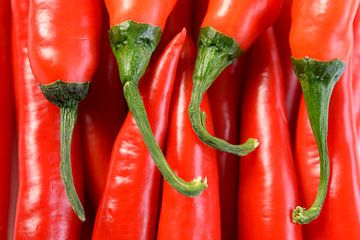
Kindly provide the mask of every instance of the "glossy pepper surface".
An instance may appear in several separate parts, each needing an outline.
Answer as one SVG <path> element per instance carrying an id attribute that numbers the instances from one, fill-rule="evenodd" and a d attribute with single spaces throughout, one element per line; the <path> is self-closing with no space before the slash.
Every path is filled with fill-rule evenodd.
<path id="1" fill-rule="evenodd" d="M 60 132 L 59 113 L 55 106 L 44 97 L 32 73 L 29 62 L 27 32 L 29 1 L 25 0 L 12 0 L 12 19 L 14 23 L 12 31 L 12 42 L 14 85 L 16 100 L 18 131 L 19 185 L 14 232 L 14 239 L 80 239 L 81 222 L 77 219 L 67 198 L 59 173 L 60 154 L 58 150 L 60 146 Z M 83 174 L 80 165 L 80 151 L 79 136 L 75 128 L 73 143 L 72 156 L 75 185 L 81 199 L 83 194 Z"/>
<path id="2" fill-rule="evenodd" d="M 144 74 L 153 53 L 159 43 L 165 22 L 176 2 L 175 0 L 147 1 L 143 1 L 107 0 L 106 4 L 109 14 L 111 27 L 109 31 L 111 46 L 118 63 L 120 79 L 123 85 L 124 95 L 128 104 L 129 110 L 132 114 L 140 130 L 145 143 L 152 157 L 166 181 L 167 181 L 177 190 L 187 196 L 197 196 L 207 187 L 206 181 L 200 178 L 195 178 L 191 182 L 187 182 L 177 176 L 169 167 L 151 129 L 146 111 L 138 89 L 138 85 L 141 78 Z"/>
<path id="3" fill-rule="evenodd" d="M 209 3 L 206 14 L 202 23 L 198 39 L 198 52 L 194 70 L 192 98 L 188 109 L 193 128 L 200 139 L 207 144 L 219 150 L 243 156 L 254 150 L 259 144 L 256 139 L 250 138 L 243 144 L 239 145 L 231 144 L 208 133 L 205 126 L 205 114 L 201 112 L 200 103 L 203 95 L 220 73 L 250 46 L 257 36 L 274 22 L 281 8 L 281 0 L 251 0 L 241 1 L 231 0 L 227 1 L 217 0 L 209 0 Z"/>
<path id="4" fill-rule="evenodd" d="M 359 4 L 358 0 L 343 1 L 339 0 L 320 1 L 302 0 L 294 0 L 292 7 L 292 23 L 290 33 L 290 44 L 294 69 L 301 85 L 308 111 L 309 120 L 318 146 L 320 157 L 320 179 L 318 192 L 312 206 L 307 210 L 303 207 L 297 206 L 293 212 L 293 222 L 303 224 L 308 223 L 314 219 L 320 214 L 323 203 L 326 197 L 330 170 L 327 143 L 328 121 L 328 111 L 330 98 L 334 87 L 345 69 L 345 64 L 349 56 L 352 45 L 353 37 L 353 21 Z"/>
<path id="5" fill-rule="evenodd" d="M 214 131 L 217 136 L 231 143 L 238 143 L 239 139 L 239 128 L 240 122 L 239 118 L 240 90 L 241 84 L 246 76 L 245 71 L 245 56 L 238 59 L 221 73 L 216 81 L 209 89 L 208 94 L 214 127 Z M 238 169 L 238 164 L 239 160 L 237 156 L 229 153 L 217 151 L 218 159 L 219 181 L 220 186 L 221 214 L 222 239 L 235 239 L 237 230 L 237 213 Z"/>
<path id="6" fill-rule="evenodd" d="M 273 28 L 269 28 L 266 32 L 260 35 L 251 52 L 249 64 L 249 74 L 243 89 L 241 121 L 241 129 L 240 134 L 243 139 L 249 136 L 254 136 L 262 142 L 257 151 L 250 155 L 241 158 L 239 164 L 239 187 L 238 218 L 238 239 L 302 239 L 301 226 L 292 223 L 289 211 L 298 201 L 298 192 L 294 164 L 292 156 L 291 143 L 285 107 L 284 84 L 279 54 Z"/>
<path id="7" fill-rule="evenodd" d="M 13 157 L 13 147 L 15 138 L 14 117 L 15 113 L 12 84 L 11 59 L 11 16 L 10 1 L 0 1 L 0 20 L 1 24 L 0 33 L 0 70 L 1 74 L 0 83 L 1 84 L 0 91 L 0 110 L 1 114 L 0 123 L 0 166 L 1 164 L 0 173 L 0 239 L 8 239 L 8 221 L 10 201 L 11 170 L 12 160 L 16 160 Z"/>
<path id="8" fill-rule="evenodd" d="M 329 190 L 322 212 L 317 219 L 310 223 L 303 226 L 304 239 L 314 240 L 327 239 L 331 240 L 340 239 L 358 239 L 360 235 L 360 204 L 359 200 L 360 196 L 360 162 L 358 151 L 355 126 L 353 120 L 352 102 L 350 93 L 351 91 L 350 83 L 351 79 L 351 64 L 348 64 L 347 69 L 342 78 L 335 87 L 330 103 L 329 118 L 329 127 L 328 142 L 330 162 Z M 298 116 L 295 153 L 296 165 L 298 173 L 301 198 L 306 206 L 310 206 L 316 194 L 321 177 L 319 171 L 321 164 L 317 147 L 308 118 L 304 99 L 302 99 Z"/>
<path id="9" fill-rule="evenodd" d="M 96 69 L 98 61 L 98 51 L 101 33 L 101 6 L 99 0 L 92 1 L 86 0 L 57 0 L 53 1 L 39 0 L 30 0 L 29 19 L 29 58 L 34 75 L 40 83 L 40 88 L 48 100 L 60 107 L 61 156 L 60 169 L 61 177 L 63 182 L 69 199 L 76 213 L 81 221 L 85 221 L 85 212 L 74 188 L 70 157 L 72 133 L 76 120 L 79 101 L 85 98 L 88 92 L 90 80 Z"/>
<path id="10" fill-rule="evenodd" d="M 79 119 L 81 131 L 82 145 L 84 157 L 85 178 L 86 180 L 85 185 L 86 189 L 92 209 L 96 211 L 98 205 L 101 199 L 106 180 L 109 162 L 114 141 L 123 121 L 126 117 L 127 111 L 126 103 L 122 93 L 121 84 L 118 79 L 118 73 L 116 61 L 111 50 L 107 31 L 108 27 L 107 13 L 104 8 L 103 15 L 102 36 L 100 50 L 99 64 L 91 82 L 91 90 L 88 95 L 79 108 Z"/>
<path id="11" fill-rule="evenodd" d="M 358 8 L 356 16 L 354 20 L 353 29 L 354 39 L 354 43 L 351 56 L 352 68 L 352 90 L 353 104 L 353 108 L 354 118 L 356 126 L 358 139 L 360 140 L 360 85 L 360 71 L 357 70 L 360 69 L 360 11 Z"/>
<path id="12" fill-rule="evenodd" d="M 171 167 L 183 177 L 190 180 L 196 175 L 207 175 L 209 182 L 209 187 L 202 195 L 195 198 L 189 198 L 184 196 L 172 189 L 170 185 L 164 182 L 162 196 L 162 201 L 158 229 L 157 239 L 211 239 L 216 240 L 221 238 L 220 205 L 218 179 L 217 156 L 215 151 L 200 141 L 192 130 L 191 123 L 188 117 L 186 109 L 190 101 L 192 85 L 192 78 L 193 66 L 195 59 L 195 47 L 191 39 L 187 38 L 178 68 L 175 90 L 171 107 L 172 109 L 167 143 L 166 156 Z M 210 107 L 206 95 L 202 105 L 205 112 L 211 116 Z M 207 123 L 212 132 L 212 126 L 211 117 L 209 117 Z"/>
<path id="13" fill-rule="evenodd" d="M 96 218 L 93 235 L 93 239 L 153 239 L 156 235 L 156 224 L 159 205 L 160 183 L 161 176 L 148 151 L 144 142 L 141 137 L 141 133 L 130 111 L 116 139 L 111 157 L 109 170 L 106 185 L 102 199 L 100 203 Z M 158 142 L 162 148 L 165 142 L 170 103 L 173 89 L 178 61 L 186 34 L 185 31 L 177 35 L 174 39 L 168 46 L 151 71 L 140 84 L 140 88 L 146 108 L 148 109 L 149 120 Z"/>

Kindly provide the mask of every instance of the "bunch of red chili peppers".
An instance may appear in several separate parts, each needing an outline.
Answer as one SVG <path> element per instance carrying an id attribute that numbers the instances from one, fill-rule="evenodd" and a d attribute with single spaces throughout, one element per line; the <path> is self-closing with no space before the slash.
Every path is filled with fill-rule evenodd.
<path id="1" fill-rule="evenodd" d="M 0 65 L 1 69 L 0 106 L 0 172 L 0 239 L 195 239 L 250 239 L 360 239 L 360 54 L 360 0 L 196 0 L 26 0 L 0 0 Z"/>

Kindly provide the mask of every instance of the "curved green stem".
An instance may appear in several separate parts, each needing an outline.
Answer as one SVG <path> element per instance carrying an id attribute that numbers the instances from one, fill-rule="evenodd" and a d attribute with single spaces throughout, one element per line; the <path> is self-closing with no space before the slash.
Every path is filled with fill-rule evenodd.
<path id="1" fill-rule="evenodd" d="M 77 103 L 75 106 L 67 107 L 60 107 L 60 127 L 61 147 L 61 151 L 60 172 L 63 183 L 64 184 L 66 193 L 71 204 L 73 209 L 81 221 L 85 222 L 85 213 L 83 207 L 79 198 L 76 192 L 72 175 L 71 160 L 71 145 L 72 135 L 75 124 L 77 117 Z"/>
<path id="2" fill-rule="evenodd" d="M 124 94 L 128 104 L 129 109 L 139 128 L 144 140 L 145 144 L 158 168 L 166 181 L 179 192 L 187 196 L 198 196 L 207 186 L 206 177 L 203 181 L 200 177 L 196 178 L 189 183 L 180 178 L 172 171 L 155 139 L 150 126 L 144 105 L 138 89 L 138 82 L 145 72 L 153 52 L 160 41 L 161 31 L 160 27 L 143 24 L 131 21 L 127 21 L 112 27 L 109 32 L 112 49 L 118 63 L 120 78 L 123 84 Z"/>
<path id="3" fill-rule="evenodd" d="M 327 143 L 328 121 L 328 112 L 330 99 L 334 86 L 339 79 L 345 68 L 345 63 L 338 60 L 334 60 L 326 62 L 318 61 L 310 58 L 296 59 L 292 58 L 295 72 L 301 84 L 312 130 L 318 146 L 320 161 L 320 180 L 316 197 L 314 202 L 310 208 L 308 209 L 298 206 L 294 210 L 292 214 L 293 222 L 301 224 L 305 224 L 310 222 L 316 218 L 320 213 L 326 197 L 328 187 L 330 171 L 330 164 L 328 154 Z"/>
<path id="4" fill-rule="evenodd" d="M 200 177 L 196 178 L 190 182 L 187 182 L 180 178 L 172 171 L 165 158 L 160 148 L 157 144 L 149 123 L 145 108 L 140 95 L 137 85 L 131 82 L 127 82 L 124 86 L 124 95 L 128 103 L 129 109 L 139 128 L 142 134 L 145 143 L 153 159 L 158 167 L 164 178 L 172 187 L 181 193 L 187 196 L 196 196 L 202 193 L 202 192 L 207 186 L 206 177 L 203 181 Z"/>
<path id="5" fill-rule="evenodd" d="M 193 87 L 191 99 L 188 111 L 193 129 L 202 142 L 210 146 L 219 150 L 242 156 L 246 155 L 254 150 L 259 144 L 258 140 L 250 137 L 245 143 L 238 145 L 231 144 L 224 140 L 211 135 L 207 130 L 205 120 L 206 116 L 204 112 L 201 111 L 200 106 L 201 101 L 204 94 L 214 81 L 228 65 L 230 65 L 242 52 L 235 39 L 229 37 L 219 32 L 211 27 L 206 27 L 201 29 L 199 36 L 198 53 L 195 66 L 193 78 Z"/>
<path id="6" fill-rule="evenodd" d="M 60 130 L 61 140 L 60 144 L 61 149 L 60 172 L 67 196 L 76 214 L 81 221 L 85 221 L 85 215 L 84 210 L 76 192 L 76 190 L 73 181 L 71 165 L 71 147 L 72 135 L 77 116 L 78 103 L 85 98 L 89 90 L 89 82 L 77 83 L 69 83 L 58 80 L 53 83 L 45 85 L 39 85 L 45 97 L 51 102 L 60 107 Z"/>

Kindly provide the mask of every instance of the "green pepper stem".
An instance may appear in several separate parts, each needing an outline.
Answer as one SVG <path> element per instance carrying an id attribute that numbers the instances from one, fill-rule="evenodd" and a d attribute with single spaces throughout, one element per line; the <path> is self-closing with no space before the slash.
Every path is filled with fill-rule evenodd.
<path id="1" fill-rule="evenodd" d="M 164 178 L 171 186 L 179 192 L 187 196 L 196 196 L 202 193 L 202 192 L 207 186 L 206 177 L 203 181 L 200 177 L 196 178 L 190 182 L 187 182 L 180 178 L 172 171 L 165 158 L 160 148 L 157 144 L 154 136 L 151 129 L 145 109 L 144 105 L 141 98 L 137 85 L 131 82 L 127 82 L 124 86 L 124 95 L 127 101 L 130 110 L 140 130 L 145 143 L 153 159 L 158 167 Z"/>
<path id="2" fill-rule="evenodd" d="M 338 59 L 326 62 L 319 61 L 309 58 L 298 59 L 292 58 L 294 69 L 300 81 L 304 96 L 308 113 L 310 123 L 318 148 L 320 160 L 320 180 L 316 197 L 311 207 L 308 209 L 298 206 L 294 209 L 292 214 L 293 222 L 301 224 L 307 224 L 319 216 L 326 197 L 328 187 L 330 172 L 330 165 L 327 146 L 328 120 L 328 115 L 330 98 L 334 87 L 336 83 L 339 79 L 345 68 L 345 64 Z"/>
<path id="3" fill-rule="evenodd" d="M 64 185 L 67 196 L 71 204 L 73 209 L 80 220 L 83 222 L 85 221 L 85 213 L 81 202 L 76 192 L 72 175 L 71 160 L 71 142 L 73 131 L 77 117 L 77 103 L 75 106 L 65 107 L 60 107 L 60 127 L 61 147 L 61 151 L 60 172 L 62 181 Z"/>
<path id="4" fill-rule="evenodd" d="M 206 27 L 201 29 L 199 36 L 198 53 L 195 66 L 193 78 L 193 87 L 191 99 L 188 112 L 192 125 L 193 129 L 202 142 L 210 146 L 219 150 L 242 156 L 246 155 L 254 150 L 259 144 L 258 140 L 250 137 L 245 143 L 238 145 L 231 144 L 224 140 L 211 135 L 206 128 L 206 114 L 200 110 L 200 105 L 203 95 L 215 80 L 227 66 L 231 64 L 242 52 L 235 39 L 231 38 L 220 32 L 210 27 Z"/>

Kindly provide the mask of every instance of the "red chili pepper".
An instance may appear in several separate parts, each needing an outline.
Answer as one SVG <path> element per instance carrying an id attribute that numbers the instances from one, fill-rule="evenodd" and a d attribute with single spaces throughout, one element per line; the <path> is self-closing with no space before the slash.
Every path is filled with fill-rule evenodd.
<path id="1" fill-rule="evenodd" d="M 168 165 L 164 156 L 156 141 L 150 126 L 144 105 L 138 89 L 138 84 L 146 69 L 152 54 L 156 48 L 160 40 L 161 34 L 165 24 L 166 19 L 175 5 L 176 0 L 148 0 L 144 1 L 106 0 L 106 4 L 109 14 L 111 27 L 109 32 L 111 45 L 118 63 L 120 79 L 123 85 L 124 95 L 127 101 L 129 109 L 133 116 L 141 132 L 146 145 L 152 157 L 166 181 L 167 181 L 178 191 L 188 196 L 195 196 L 200 194 L 207 186 L 205 181 L 201 178 L 197 178 L 190 182 L 187 182 L 177 176 Z"/>
<path id="2" fill-rule="evenodd" d="M 14 232 L 14 239 L 80 239 L 81 224 L 77 219 L 67 198 L 58 170 L 60 159 L 60 132 L 59 113 L 55 106 L 45 99 L 31 71 L 28 56 L 28 39 L 27 35 L 29 0 L 12 0 L 13 23 L 12 36 L 13 69 L 15 85 L 19 144 L 19 185 Z M 83 173 L 80 165 L 80 145 L 78 133 L 75 128 L 72 150 L 73 169 L 75 184 L 81 199 L 83 193 Z"/>
<path id="3" fill-rule="evenodd" d="M 239 91 L 241 83 L 241 79 L 245 72 L 244 69 L 245 58 L 243 57 L 238 59 L 221 73 L 217 80 L 209 89 L 208 94 L 213 120 L 215 132 L 216 135 L 225 140 L 232 143 L 237 143 L 239 140 L 238 136 L 239 128 L 239 106 L 240 102 Z M 238 170 L 238 157 L 235 155 L 219 151 L 217 152 L 218 158 L 220 189 L 222 238 L 223 239 L 236 239 L 237 225 L 237 212 Z"/>
<path id="4" fill-rule="evenodd" d="M 156 235 L 156 224 L 159 205 L 160 183 L 161 176 L 154 163 L 141 136 L 141 132 L 137 126 L 132 114 L 129 113 L 117 137 L 114 145 L 105 189 L 97 213 L 93 235 L 93 239 L 153 239 Z M 176 72 L 177 64 L 185 37 L 185 30 L 170 43 L 153 69 L 140 84 L 140 88 L 144 102 L 148 110 L 149 119 L 160 147 L 163 147 L 165 143 L 170 102 Z"/>
<path id="5" fill-rule="evenodd" d="M 309 115 L 308 115 L 315 138 L 317 142 L 320 156 L 320 182 L 317 196 L 312 206 L 307 210 L 299 206 L 293 211 L 293 222 L 303 224 L 308 223 L 314 219 L 320 214 L 322 206 L 327 194 L 330 167 L 329 163 L 327 143 L 328 119 L 328 111 L 330 98 L 333 88 L 345 69 L 345 63 L 348 58 L 352 46 L 353 36 L 353 31 L 352 26 L 359 0 L 351 0 L 347 1 L 337 0 L 322 1 L 302 0 L 294 0 L 292 8 L 292 22 L 290 34 L 290 44 L 292 55 L 292 59 L 295 72 L 301 84 Z"/>
<path id="6" fill-rule="evenodd" d="M 351 59 L 352 65 L 352 87 L 353 107 L 354 117 L 357 131 L 358 139 L 360 136 L 360 70 L 359 72 L 360 66 L 360 7 L 357 11 L 357 12 L 356 16 L 354 20 L 353 30 L 354 34 L 354 45 L 352 51 Z"/>
<path id="7" fill-rule="evenodd" d="M 209 177 L 210 184 L 207 190 L 201 196 L 194 198 L 189 198 L 184 196 L 172 189 L 170 185 L 165 182 L 163 186 L 162 200 L 157 239 L 213 239 L 211 240 L 221 239 L 220 207 L 219 194 L 217 162 L 217 158 L 215 150 L 210 148 L 201 142 L 192 130 L 191 123 L 188 118 L 186 108 L 190 101 L 192 85 L 192 76 L 195 59 L 195 47 L 189 36 L 188 37 L 182 54 L 177 73 L 177 78 L 173 100 L 171 107 L 172 111 L 168 137 L 166 155 L 169 163 L 180 175 L 186 179 L 192 179 L 195 175 L 205 175 Z M 209 103 L 206 96 L 205 97 L 201 107 L 211 116 Z M 212 126 L 211 117 L 209 117 L 207 124 L 212 133 Z"/>
<path id="8" fill-rule="evenodd" d="M 70 160 L 71 142 L 73 129 L 76 123 L 78 103 L 87 96 L 91 78 L 96 69 L 98 60 L 98 46 L 100 41 L 101 23 L 101 6 L 100 1 L 78 0 L 71 0 L 63 1 L 55 0 L 50 2 L 45 0 L 30 1 L 29 18 L 29 56 L 31 67 L 36 78 L 40 83 L 40 87 L 43 93 L 48 100 L 60 107 L 61 156 L 60 171 L 66 192 L 75 212 L 81 221 L 85 221 L 85 212 L 74 188 Z"/>
<path id="9" fill-rule="evenodd" d="M 304 234 L 304 239 L 327 239 L 331 240 L 344 239 L 358 239 L 360 235 L 360 204 L 359 200 L 360 196 L 360 173 L 359 169 L 360 163 L 356 141 L 356 132 L 353 120 L 352 104 L 350 92 L 351 92 L 351 64 L 349 64 L 345 73 L 334 89 L 330 104 L 329 119 L 329 128 L 328 141 L 330 161 L 330 175 L 328 195 L 324 203 L 323 210 L 319 217 L 308 225 L 303 226 Z M 319 171 L 321 167 L 321 162 L 317 148 L 316 141 L 312 133 L 306 110 L 304 99 L 302 99 L 299 112 L 296 139 L 296 161 L 300 185 L 300 189 L 301 197 L 306 205 L 310 205 L 315 197 L 318 185 L 321 178 Z"/>
<path id="10" fill-rule="evenodd" d="M 206 14 L 208 7 L 209 0 L 198 0 L 193 4 L 195 4 L 195 8 L 193 20 L 194 21 L 193 25 L 193 31 L 195 34 L 197 40 L 198 38 L 200 27 L 204 17 Z"/>
<path id="11" fill-rule="evenodd" d="M 284 80 L 282 76 L 281 64 L 273 29 L 270 28 L 260 36 L 251 53 L 249 64 L 249 75 L 243 90 L 241 124 L 241 135 L 244 140 L 248 136 L 255 136 L 262 143 L 258 150 L 252 154 L 242 158 L 240 162 L 239 183 L 238 229 L 238 238 L 243 239 L 302 239 L 301 226 L 293 224 L 289 215 L 289 211 L 298 201 L 298 195 L 294 164 L 292 156 L 291 142 L 286 115 L 284 91 Z"/>
<path id="12" fill-rule="evenodd" d="M 10 191 L 11 179 L 11 165 L 13 161 L 13 147 L 15 135 L 14 116 L 14 104 L 12 84 L 11 63 L 11 34 L 10 36 L 11 28 L 11 16 L 10 1 L 0 1 L 0 20 L 1 24 L 0 33 L 0 67 L 1 77 L 0 100 L 0 110 L 1 114 L 0 121 L 0 151 L 1 155 L 0 160 L 1 165 L 0 180 L 0 224 L 0 239 L 9 239 L 8 232 L 8 220 L 10 204 L 10 197 L 11 189 Z"/>
<path id="13" fill-rule="evenodd" d="M 205 125 L 205 115 L 201 112 L 200 103 L 203 95 L 220 73 L 240 55 L 248 49 L 257 36 L 274 22 L 281 8 L 281 0 L 249 0 L 239 1 L 231 0 L 227 1 L 219 0 L 209 0 L 209 4 L 207 12 L 201 26 L 198 43 L 198 52 L 193 79 L 194 84 L 193 88 L 191 101 L 188 110 L 194 131 L 203 142 L 219 150 L 242 156 L 251 152 L 260 144 L 256 139 L 250 138 L 243 144 L 239 145 L 230 144 L 226 141 L 211 135 L 207 132 Z"/>
<path id="14" fill-rule="evenodd" d="M 298 110 L 301 94 L 301 89 L 300 84 L 293 70 L 291 59 L 291 51 L 289 43 L 289 37 L 291 22 L 291 8 L 292 0 L 284 0 L 283 2 L 282 9 L 277 20 L 274 25 L 274 29 L 275 35 L 279 48 L 279 52 L 283 75 L 284 81 L 285 100 L 287 113 L 287 118 L 289 121 L 290 128 L 290 132 L 292 136 L 295 134 L 296 123 Z M 294 139 L 293 137 L 290 139 Z"/>
<path id="15" fill-rule="evenodd" d="M 108 25 L 107 12 L 103 10 L 102 40 L 101 42 L 99 66 L 93 77 L 89 94 L 80 107 L 79 112 L 79 116 L 81 131 L 82 144 L 84 156 L 86 173 L 85 176 L 85 185 L 93 210 L 96 210 L 101 199 L 102 193 L 105 186 L 111 152 L 116 136 L 127 114 L 127 109 L 125 100 L 122 93 L 121 84 L 118 79 L 118 71 L 116 61 L 112 53 L 107 32 Z"/>

